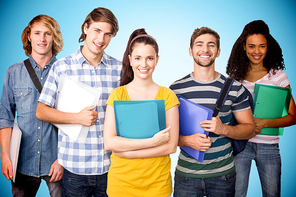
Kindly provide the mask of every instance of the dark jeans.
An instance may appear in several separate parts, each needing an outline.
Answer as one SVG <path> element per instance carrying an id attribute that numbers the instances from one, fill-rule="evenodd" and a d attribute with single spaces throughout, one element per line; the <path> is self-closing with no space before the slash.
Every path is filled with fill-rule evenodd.
<path id="1" fill-rule="evenodd" d="M 49 191 L 51 197 L 62 197 L 62 181 L 54 182 L 49 182 L 49 181 L 51 177 L 47 176 L 38 177 L 34 177 L 22 174 L 22 173 L 17 172 L 16 175 L 16 179 L 14 184 L 12 180 L 11 182 L 12 186 L 12 191 L 13 197 L 35 197 L 36 194 L 39 188 L 42 179 L 45 180 L 48 187 Z"/>
<path id="2" fill-rule="evenodd" d="M 80 175 L 72 173 L 65 169 L 64 168 L 63 179 L 63 196 L 66 197 L 74 197 L 72 196 L 79 197 L 107 197 L 106 191 L 107 185 L 107 173 L 106 173 L 102 175 Z"/>
<path id="3" fill-rule="evenodd" d="M 175 173 L 175 179 L 174 177 L 175 182 L 174 191 L 174 197 L 205 197 L 203 196 L 212 197 L 233 197 L 235 192 L 235 186 L 236 174 L 237 173 L 233 172 L 229 174 L 221 177 L 207 178 L 192 178 L 181 176 Z"/>

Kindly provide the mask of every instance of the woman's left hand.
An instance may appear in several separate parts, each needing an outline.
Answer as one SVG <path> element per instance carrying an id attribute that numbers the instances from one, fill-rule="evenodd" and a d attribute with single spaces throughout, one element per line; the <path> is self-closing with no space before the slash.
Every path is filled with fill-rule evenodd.
<path id="1" fill-rule="evenodd" d="M 265 119 L 255 118 L 254 117 L 255 127 L 256 125 L 256 130 L 260 130 L 264 128 L 265 126 Z"/>

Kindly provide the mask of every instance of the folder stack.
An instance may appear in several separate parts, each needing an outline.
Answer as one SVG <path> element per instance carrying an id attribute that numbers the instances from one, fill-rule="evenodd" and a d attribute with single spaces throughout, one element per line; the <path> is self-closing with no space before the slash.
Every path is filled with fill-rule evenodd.
<path id="1" fill-rule="evenodd" d="M 165 107 L 164 100 L 145 100 L 141 101 L 114 101 L 114 109 L 116 124 L 117 135 L 122 137 L 134 139 L 139 139 L 150 138 L 160 131 L 166 128 L 165 111 Z"/>
<path id="2" fill-rule="evenodd" d="M 280 118 L 287 115 L 290 103 L 292 93 L 292 89 L 290 88 L 281 87 L 268 85 L 259 84 L 255 84 L 254 93 L 254 117 L 263 119 L 265 118 L 267 119 L 271 119 Z M 259 134 L 264 135 L 283 135 L 284 128 L 274 128 L 268 127 L 270 128 L 263 128 L 261 133 Z"/>
<path id="3" fill-rule="evenodd" d="M 70 76 L 60 76 L 60 83 L 55 108 L 60 111 L 64 112 L 73 113 L 78 113 L 86 107 L 94 105 L 98 105 L 99 99 L 102 93 L 96 88 L 92 87 L 77 80 L 70 79 Z M 66 134 L 67 134 L 72 141 L 78 142 L 85 143 L 89 129 L 90 127 L 85 126 L 77 124 L 53 124 Z"/>
<path id="4" fill-rule="evenodd" d="M 198 133 L 202 133 L 207 135 L 208 137 L 208 132 L 206 131 L 200 126 L 200 122 L 204 120 L 211 120 L 212 118 L 213 110 L 203 106 L 190 101 L 179 95 L 177 95 L 178 98 L 180 103 L 179 108 L 179 130 L 180 134 L 185 136 L 192 135 Z M 180 148 L 188 154 L 197 160 L 202 163 L 204 158 L 204 152 L 196 150 L 188 146 L 181 146 Z"/>

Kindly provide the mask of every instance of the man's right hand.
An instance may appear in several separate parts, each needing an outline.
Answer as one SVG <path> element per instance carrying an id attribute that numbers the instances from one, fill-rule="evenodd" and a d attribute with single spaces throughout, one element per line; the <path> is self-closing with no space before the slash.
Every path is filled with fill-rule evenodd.
<path id="1" fill-rule="evenodd" d="M 189 146 L 193 148 L 194 149 L 205 152 L 205 151 L 209 149 L 211 145 L 211 140 L 209 136 L 208 138 L 205 134 L 199 133 L 194 134 L 189 136 L 186 136 L 180 135 L 179 140 L 179 146 Z"/>
<path id="2" fill-rule="evenodd" d="M 97 111 L 93 111 L 96 107 L 96 105 L 91 106 L 87 107 L 86 107 L 78 113 L 78 118 L 81 125 L 86 126 L 90 126 L 94 125 L 98 117 L 98 113 Z"/>
<path id="3" fill-rule="evenodd" d="M 1 163 L 2 171 L 3 175 L 8 179 L 6 180 L 12 180 L 13 178 L 13 174 L 12 165 L 11 161 L 8 156 L 2 156 L 1 154 Z"/>

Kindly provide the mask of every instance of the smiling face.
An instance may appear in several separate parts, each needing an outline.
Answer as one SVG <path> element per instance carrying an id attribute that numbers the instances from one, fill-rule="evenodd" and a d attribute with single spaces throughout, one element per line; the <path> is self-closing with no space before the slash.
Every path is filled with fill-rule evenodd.
<path id="1" fill-rule="evenodd" d="M 134 79 L 152 79 L 152 74 L 157 64 L 159 58 L 156 54 L 155 50 L 152 45 L 140 43 L 135 43 L 133 47 L 133 49 L 131 55 L 129 56 L 130 64 L 132 67 L 134 74 Z"/>
<path id="2" fill-rule="evenodd" d="M 32 49 L 32 56 L 38 55 L 51 56 L 52 56 L 52 50 L 53 40 L 52 31 L 47 27 L 41 23 L 37 22 L 32 25 L 30 34 L 28 35 L 28 39 L 31 43 Z"/>
<path id="3" fill-rule="evenodd" d="M 193 48 L 189 48 L 189 55 L 193 57 L 195 64 L 204 67 L 208 67 L 212 65 L 215 61 L 216 57 L 218 57 L 220 53 L 220 49 L 218 49 L 217 44 L 217 40 L 214 35 L 208 34 L 202 34 L 196 38 L 192 47 Z"/>
<path id="4" fill-rule="evenodd" d="M 86 57 L 93 56 L 97 56 L 100 58 L 102 57 L 104 49 L 108 46 L 111 40 L 112 36 L 112 25 L 106 22 L 92 22 L 89 26 L 88 28 L 86 23 L 84 27 L 84 32 L 86 35 L 85 43 L 83 49 L 84 54 Z"/>
<path id="5" fill-rule="evenodd" d="M 244 45 L 244 49 L 249 60 L 250 65 L 259 65 L 263 66 L 263 61 L 266 56 L 268 50 L 267 43 L 267 39 L 261 34 L 255 34 L 248 36 L 246 40 L 246 44 Z"/>

